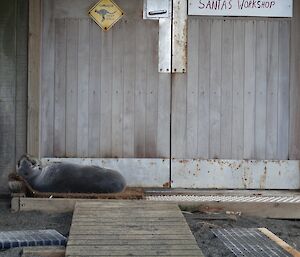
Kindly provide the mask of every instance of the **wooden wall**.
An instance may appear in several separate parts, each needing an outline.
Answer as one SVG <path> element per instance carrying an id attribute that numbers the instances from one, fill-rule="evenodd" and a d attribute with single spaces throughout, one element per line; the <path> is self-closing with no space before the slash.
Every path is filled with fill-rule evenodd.
<path id="1" fill-rule="evenodd" d="M 41 156 L 76 157 L 169 157 L 171 129 L 171 158 L 232 159 L 300 159 L 299 142 L 300 115 L 298 110 L 299 80 L 299 3 L 295 1 L 295 13 L 292 19 L 189 17 L 188 38 L 188 74 L 172 74 L 172 89 L 169 75 L 157 73 L 157 39 L 158 27 L 157 22 L 142 20 L 142 1 L 117 1 L 127 14 L 109 33 L 104 33 L 92 22 L 87 18 L 86 14 L 93 1 L 75 0 L 44 0 L 43 5 L 42 64 L 40 140 L 39 145 Z M 172 118 L 172 124 L 170 128 L 170 113 Z"/>
<path id="2" fill-rule="evenodd" d="M 9 173 L 15 170 L 16 161 L 20 156 L 26 152 L 26 114 L 27 92 L 27 53 L 28 1 L 24 0 L 1 0 L 0 3 L 0 194 L 7 192 L 7 177 Z"/>
<path id="3" fill-rule="evenodd" d="M 290 118 L 290 50 L 291 24 L 290 20 L 276 19 L 227 19 L 190 17 L 188 31 L 188 75 L 179 75 L 173 78 L 172 121 L 172 158 L 228 159 L 289 159 L 289 129 L 290 119 L 295 119 L 294 115 Z"/>
<path id="4" fill-rule="evenodd" d="M 300 1 L 294 1 L 294 17 L 292 18 L 291 29 L 291 81 L 290 100 L 291 98 L 290 107 L 290 148 L 289 146 L 290 154 L 290 159 L 300 159 L 300 100 L 299 102 L 300 96 L 300 49 L 299 51 L 300 43 Z"/>
<path id="5" fill-rule="evenodd" d="M 87 0 L 64 1 L 58 0 L 43 0 L 42 59 L 41 107 L 40 147 L 41 156 L 52 157 L 141 157 L 170 157 L 170 79 L 169 75 L 158 73 L 158 21 L 143 21 L 142 16 L 143 1 L 138 0 L 122 1 L 115 1 L 125 11 L 125 16 L 108 32 L 103 32 L 88 16 L 88 11 L 95 1 Z"/>

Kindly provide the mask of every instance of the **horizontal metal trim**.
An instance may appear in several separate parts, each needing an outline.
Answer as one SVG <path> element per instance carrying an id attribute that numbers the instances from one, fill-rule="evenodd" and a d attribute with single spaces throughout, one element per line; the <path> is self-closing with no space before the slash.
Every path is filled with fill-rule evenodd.
<path id="1" fill-rule="evenodd" d="M 115 158 L 110 159 L 104 158 L 42 158 L 42 164 L 45 165 L 50 163 L 61 162 L 74 163 L 84 165 L 94 165 L 99 166 L 104 168 L 113 169 L 119 171 L 125 178 L 128 186 L 135 187 L 162 187 L 169 184 L 170 163 L 169 159 L 150 159 L 122 158 L 121 159 Z"/>
<path id="2" fill-rule="evenodd" d="M 172 159 L 171 163 L 172 177 L 172 188 L 189 188 L 222 189 L 300 189 L 300 182 L 299 161 L 294 161 L 282 160 L 278 161 L 256 160 L 211 160 L 189 159 Z"/>

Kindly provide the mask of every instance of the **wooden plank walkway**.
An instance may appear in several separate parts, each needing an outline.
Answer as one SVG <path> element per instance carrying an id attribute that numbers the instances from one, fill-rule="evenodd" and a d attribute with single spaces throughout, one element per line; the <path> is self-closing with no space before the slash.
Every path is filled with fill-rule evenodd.
<path id="1" fill-rule="evenodd" d="M 184 217 L 176 204 L 144 201 L 104 201 L 95 202 L 80 202 L 76 203 L 66 251 L 66 256 L 72 257 L 87 256 L 190 256 L 204 257 L 195 240 Z"/>

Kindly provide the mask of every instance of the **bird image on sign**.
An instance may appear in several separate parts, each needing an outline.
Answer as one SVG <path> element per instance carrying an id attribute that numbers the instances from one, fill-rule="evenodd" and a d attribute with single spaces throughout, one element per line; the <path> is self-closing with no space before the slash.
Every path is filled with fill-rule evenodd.
<path id="1" fill-rule="evenodd" d="M 97 4 L 93 6 L 89 12 L 89 14 L 94 21 L 105 31 L 109 30 L 124 14 L 122 10 L 111 0 L 102 0 L 97 3 Z"/>

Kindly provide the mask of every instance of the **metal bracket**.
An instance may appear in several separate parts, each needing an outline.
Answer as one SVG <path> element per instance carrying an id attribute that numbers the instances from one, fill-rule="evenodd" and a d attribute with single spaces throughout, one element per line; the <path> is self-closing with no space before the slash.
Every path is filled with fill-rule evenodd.
<path id="1" fill-rule="evenodd" d="M 157 20 L 161 18 L 171 18 L 171 0 L 144 0 L 144 7 L 143 18 L 146 19 L 152 19 Z"/>
<path id="2" fill-rule="evenodd" d="M 187 0 L 144 0 L 144 8 L 143 17 L 144 19 L 159 20 L 159 58 L 158 71 L 164 73 L 185 73 L 187 64 Z"/>

